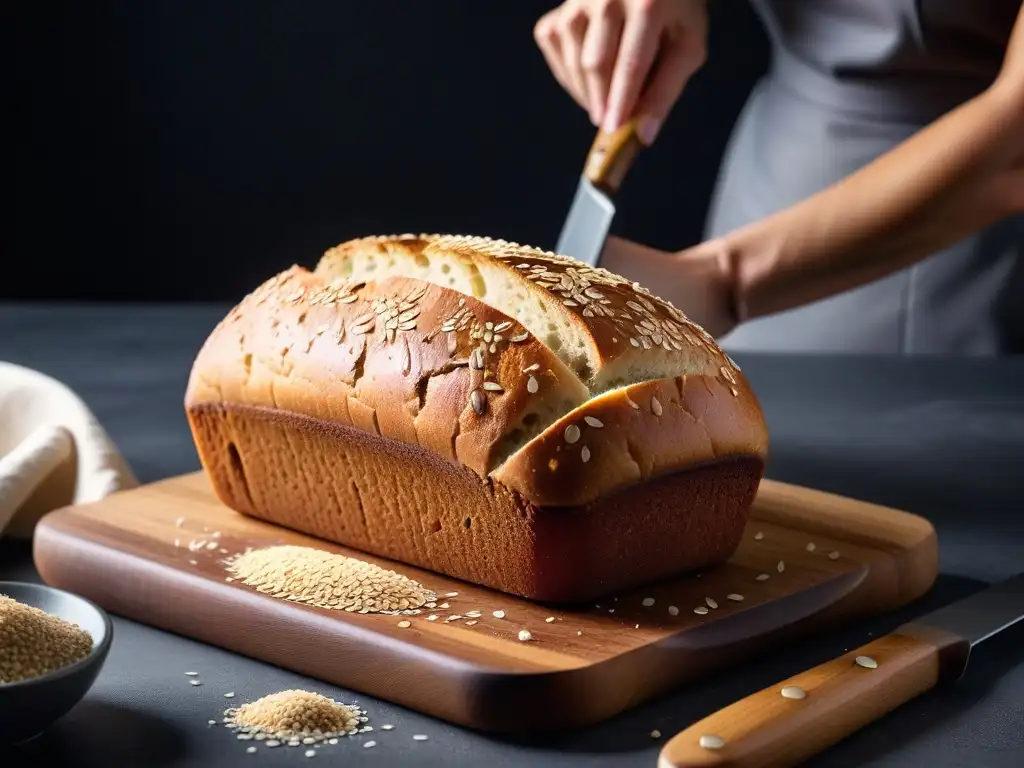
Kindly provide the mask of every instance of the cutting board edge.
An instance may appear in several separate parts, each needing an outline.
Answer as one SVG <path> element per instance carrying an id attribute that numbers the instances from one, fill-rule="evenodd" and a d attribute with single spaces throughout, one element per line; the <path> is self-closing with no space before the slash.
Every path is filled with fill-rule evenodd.
<path id="1" fill-rule="evenodd" d="M 588 726 L 608 719 L 641 702 L 696 681 L 728 663 L 702 663 L 700 673 L 657 680 L 642 688 L 628 673 L 644 654 L 652 658 L 667 653 L 665 648 L 676 635 L 578 669 L 516 673 L 505 670 L 493 670 L 441 655 L 442 665 L 422 665 L 438 673 L 437 681 L 426 680 L 413 692 L 400 686 L 384 690 L 372 681 L 360 681 L 280 657 L 280 653 L 254 651 L 243 643 L 229 643 L 209 632 L 181 626 L 173 617 L 157 616 L 124 603 L 128 596 L 122 582 L 81 588 L 85 580 L 78 578 L 76 548 L 95 550 L 87 556 L 95 562 L 103 561 L 103 544 L 74 537 L 62 530 L 61 521 L 68 519 L 81 507 L 68 507 L 45 516 L 38 526 L 34 552 L 38 569 L 47 583 L 75 591 L 120 615 L 327 682 L 375 696 L 469 728 L 493 733 L 564 729 Z M 921 521 L 927 532 L 915 546 L 889 554 L 892 559 L 881 568 L 866 567 L 864 577 L 851 591 L 804 618 L 759 637 L 751 647 L 734 655 L 733 662 L 762 654 L 791 637 L 897 609 L 926 593 L 938 575 L 937 537 L 929 522 L 911 513 L 893 510 Z M 470 698 L 487 699 L 497 685 L 505 688 L 501 698 L 515 700 L 546 696 L 573 701 L 595 686 L 605 690 L 618 682 L 625 692 L 617 697 L 590 696 L 589 711 L 559 707 L 561 717 L 544 717 L 542 722 L 512 724 L 501 705 L 496 712 L 470 703 Z M 888 592 L 889 600 L 869 606 L 861 597 L 871 585 L 883 585 L 896 575 L 899 588 Z M 173 483 L 185 477 L 200 483 L 201 471 L 149 484 L 149 488 Z M 208 579 L 179 571 L 168 565 L 151 563 L 155 566 L 202 583 Z M 449 695 L 427 695 L 423 690 L 436 687 Z M 918 574 L 910 583 L 901 578 L 902 574 Z M 417 648 L 420 654 L 437 654 L 429 649 Z M 241 633 L 249 639 L 265 633 Z"/>

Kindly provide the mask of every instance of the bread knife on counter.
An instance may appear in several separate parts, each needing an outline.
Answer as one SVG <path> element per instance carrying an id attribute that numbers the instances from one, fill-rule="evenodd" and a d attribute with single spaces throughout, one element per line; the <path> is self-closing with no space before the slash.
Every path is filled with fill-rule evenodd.
<path id="1" fill-rule="evenodd" d="M 659 768 L 692 768 L 698 766 L 728 766 L 738 768 L 795 766 L 901 705 L 943 683 L 959 679 L 965 671 L 973 648 L 1024 620 L 1024 574 L 1018 575 L 902 626 L 891 633 L 853 651 L 740 700 L 685 729 L 667 742 L 660 753 Z"/>
<path id="2" fill-rule="evenodd" d="M 582 176 L 556 246 L 557 252 L 577 259 L 593 267 L 598 265 L 604 245 L 615 211 L 614 199 L 627 173 L 633 164 L 642 146 L 637 133 L 638 122 L 635 118 L 612 133 L 599 132 L 589 151 Z"/>

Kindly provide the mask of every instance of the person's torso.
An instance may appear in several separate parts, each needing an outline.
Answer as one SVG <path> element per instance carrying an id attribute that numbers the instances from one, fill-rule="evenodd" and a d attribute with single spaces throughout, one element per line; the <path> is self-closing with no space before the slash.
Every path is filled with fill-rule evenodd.
<path id="1" fill-rule="evenodd" d="M 707 234 L 716 236 L 783 209 L 854 173 L 957 105 L 982 92 L 997 75 L 1022 0 L 752 0 L 768 31 L 773 53 L 770 72 L 755 90 L 737 126 L 724 166 Z M 1016 298 L 1024 287 L 1024 221 L 1018 217 L 972 237 L 901 273 L 836 297 L 746 324 L 724 340 L 733 349 L 776 349 L 818 351 L 948 351 L 973 352 L 1024 351 L 1024 299 Z"/>
<path id="2" fill-rule="evenodd" d="M 889 113 L 927 123 L 989 86 L 999 70 L 1022 0 L 751 0 L 764 23 L 773 46 L 773 76 L 808 98 L 866 114 L 877 108 L 883 118 Z"/>

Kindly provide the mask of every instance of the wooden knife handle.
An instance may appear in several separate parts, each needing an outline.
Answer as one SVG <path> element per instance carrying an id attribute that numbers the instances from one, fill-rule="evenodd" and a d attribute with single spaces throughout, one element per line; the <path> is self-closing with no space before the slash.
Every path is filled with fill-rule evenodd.
<path id="1" fill-rule="evenodd" d="M 612 133 L 600 131 L 590 149 L 585 167 L 585 175 L 593 185 L 611 194 L 617 193 L 627 173 L 632 166 L 642 146 L 637 133 L 638 127 L 638 119 L 633 119 Z"/>
<path id="2" fill-rule="evenodd" d="M 698 766 L 727 766 L 739 768 L 779 767 L 797 765 L 904 703 L 933 688 L 941 677 L 942 665 L 956 656 L 966 662 L 967 642 L 937 633 L 921 632 L 904 634 L 897 632 L 752 695 L 718 711 L 674 736 L 662 749 L 658 768 L 690 768 Z"/>

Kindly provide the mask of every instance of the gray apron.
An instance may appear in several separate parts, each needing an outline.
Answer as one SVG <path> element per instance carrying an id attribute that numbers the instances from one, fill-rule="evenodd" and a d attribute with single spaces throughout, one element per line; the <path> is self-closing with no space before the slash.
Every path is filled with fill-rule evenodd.
<path id="1" fill-rule="evenodd" d="M 962 102 L 983 91 L 997 75 L 1021 0 L 752 0 L 766 26 L 774 50 L 769 74 L 757 84 L 739 119 L 726 154 L 709 217 L 707 236 L 719 235 L 769 215 L 815 193 L 859 169 Z M 910 268 L 873 283 L 815 303 L 747 322 L 722 339 L 725 349 L 818 352 L 1007 354 L 1024 352 L 1024 216 L 1014 216 L 972 236 Z"/>

